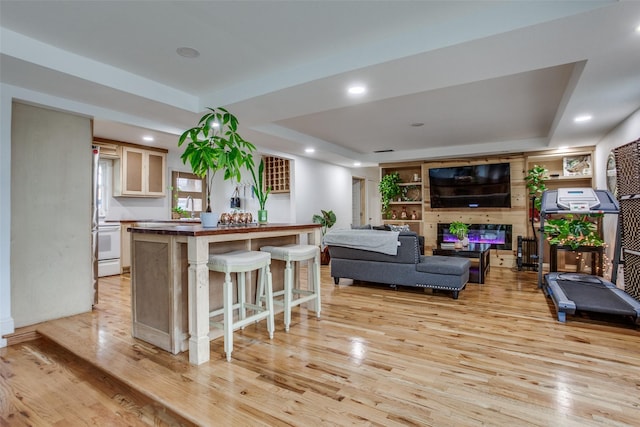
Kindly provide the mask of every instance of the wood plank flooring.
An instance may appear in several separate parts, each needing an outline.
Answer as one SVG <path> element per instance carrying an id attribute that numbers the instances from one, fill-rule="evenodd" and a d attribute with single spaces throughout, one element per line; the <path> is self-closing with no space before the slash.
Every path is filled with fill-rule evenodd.
<path id="1" fill-rule="evenodd" d="M 47 338 L 0 349 L 0 425 L 261 425 L 478 426 L 482 425 L 509 426 L 638 426 L 640 418 L 640 329 L 627 319 L 601 316 L 569 316 L 566 324 L 557 322 L 553 305 L 536 286 L 537 274 L 492 268 L 484 285 L 469 284 L 456 301 L 446 292 L 437 293 L 409 288 L 392 289 L 378 285 L 353 285 L 345 281 L 335 287 L 327 266 L 322 268 L 322 319 L 302 308 L 295 308 L 289 334 L 283 331 L 282 314 L 276 315 L 276 335 L 269 341 L 264 321 L 235 333 L 233 361 L 225 362 L 221 338 L 211 342 L 211 362 L 196 367 L 188 364 L 188 354 L 173 355 L 130 337 L 130 284 L 127 278 L 113 277 L 100 281 L 101 300 L 93 312 L 41 324 L 36 330 Z"/>

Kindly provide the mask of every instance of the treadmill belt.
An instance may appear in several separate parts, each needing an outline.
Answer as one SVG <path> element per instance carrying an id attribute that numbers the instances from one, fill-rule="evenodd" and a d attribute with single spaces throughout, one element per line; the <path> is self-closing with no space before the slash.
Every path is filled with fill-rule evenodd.
<path id="1" fill-rule="evenodd" d="M 611 289 L 601 283 L 597 283 L 591 280 L 579 281 L 558 279 L 557 283 L 564 292 L 568 299 L 574 302 L 577 310 L 623 315 L 636 316 L 636 311 L 627 302 L 622 299 Z"/>

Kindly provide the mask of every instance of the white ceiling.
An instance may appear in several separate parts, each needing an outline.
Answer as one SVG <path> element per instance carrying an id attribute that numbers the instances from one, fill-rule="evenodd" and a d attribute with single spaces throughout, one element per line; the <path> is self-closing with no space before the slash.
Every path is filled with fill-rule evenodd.
<path id="1" fill-rule="evenodd" d="M 154 133 L 157 145 L 175 149 L 179 132 L 194 125 L 205 107 L 227 106 L 240 120 L 242 135 L 266 152 L 307 156 L 347 166 L 358 160 L 367 165 L 385 162 L 524 151 L 597 143 L 605 134 L 640 107 L 640 1 L 155 1 L 0 1 L 0 74 L 1 82 L 92 106 L 96 136 L 140 143 L 142 134 Z M 359 98 L 346 95 L 346 87 L 354 83 L 366 84 L 368 92 Z M 175 49 L 183 46 L 195 48 L 201 53 L 195 60 L 179 57 Z M 578 114 L 592 114 L 593 120 L 578 125 L 572 120 Z M 306 147 L 315 147 L 316 153 L 304 154 Z"/>

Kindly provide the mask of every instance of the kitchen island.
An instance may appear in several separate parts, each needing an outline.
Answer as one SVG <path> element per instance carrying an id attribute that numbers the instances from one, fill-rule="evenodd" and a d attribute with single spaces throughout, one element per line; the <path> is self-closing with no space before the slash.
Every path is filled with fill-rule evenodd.
<path id="1" fill-rule="evenodd" d="M 209 255 L 223 253 L 235 250 L 256 250 L 265 245 L 281 245 L 295 243 L 321 244 L 320 224 L 277 224 L 230 226 L 223 226 L 215 228 L 204 228 L 200 225 L 169 225 L 165 223 L 149 223 L 144 226 L 130 227 L 131 237 L 132 335 L 175 354 L 189 349 L 189 361 L 193 364 L 201 364 L 209 360 L 209 340 L 222 336 L 222 331 L 209 329 L 209 312 L 222 306 L 222 285 L 225 277 L 220 273 L 210 272 L 207 266 Z M 283 281 L 278 279 L 282 268 L 272 264 L 275 291 Z M 255 292 L 255 280 L 251 280 L 248 292 Z"/>

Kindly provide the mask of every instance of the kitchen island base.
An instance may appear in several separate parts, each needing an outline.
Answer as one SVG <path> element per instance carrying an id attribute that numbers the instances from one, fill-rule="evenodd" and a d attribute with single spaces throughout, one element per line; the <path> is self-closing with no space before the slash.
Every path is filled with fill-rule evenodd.
<path id="1" fill-rule="evenodd" d="M 223 336 L 221 331 L 209 326 L 209 312 L 222 308 L 224 274 L 209 271 L 207 265 L 209 254 L 219 254 L 236 250 L 258 250 L 263 246 L 280 246 L 305 241 L 309 244 L 320 245 L 320 224 L 266 224 L 268 225 L 206 229 L 198 225 L 184 226 L 169 226 L 131 227 L 132 281 L 132 332 L 133 336 L 175 354 L 189 349 L 189 359 L 192 364 L 200 364 L 209 360 L 210 340 Z M 283 264 L 272 262 L 274 291 L 280 290 L 284 281 Z M 247 293 L 256 296 L 256 274 L 248 280 Z"/>

